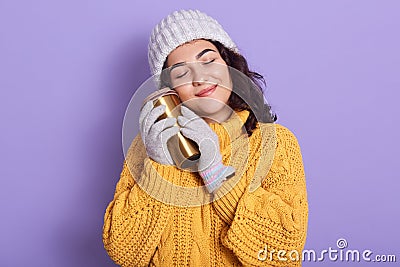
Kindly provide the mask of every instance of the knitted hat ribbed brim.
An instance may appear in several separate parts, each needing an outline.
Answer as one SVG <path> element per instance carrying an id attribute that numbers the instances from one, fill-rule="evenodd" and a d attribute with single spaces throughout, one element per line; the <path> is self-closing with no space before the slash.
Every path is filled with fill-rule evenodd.
<path id="1" fill-rule="evenodd" d="M 236 52 L 238 51 L 237 47 L 231 38 L 217 21 L 208 15 L 197 10 L 180 10 L 170 14 L 154 27 L 151 34 L 148 46 L 148 59 L 150 68 L 152 75 L 158 75 L 162 72 L 162 67 L 167 57 L 174 49 L 183 44 L 198 39 L 208 39 L 218 41 L 228 48 Z"/>

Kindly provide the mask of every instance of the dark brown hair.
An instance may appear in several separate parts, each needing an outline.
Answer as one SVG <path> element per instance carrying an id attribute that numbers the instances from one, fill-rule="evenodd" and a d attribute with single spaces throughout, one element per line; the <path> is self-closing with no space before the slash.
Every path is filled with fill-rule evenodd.
<path id="1" fill-rule="evenodd" d="M 271 111 L 271 107 L 267 104 L 264 103 L 263 91 L 262 88 L 266 85 L 264 77 L 260 74 L 256 72 L 250 71 L 247 61 L 243 56 L 226 47 L 218 41 L 206 40 L 215 45 L 222 58 L 229 67 L 233 85 L 232 92 L 228 100 L 228 104 L 233 110 L 238 111 L 249 110 L 249 115 L 244 125 L 249 137 L 257 126 L 257 122 L 272 123 L 277 120 L 277 115 Z M 169 73 L 163 72 L 161 76 L 161 87 L 170 87 L 169 78 Z M 164 61 L 163 69 L 167 69 L 167 60 Z"/>

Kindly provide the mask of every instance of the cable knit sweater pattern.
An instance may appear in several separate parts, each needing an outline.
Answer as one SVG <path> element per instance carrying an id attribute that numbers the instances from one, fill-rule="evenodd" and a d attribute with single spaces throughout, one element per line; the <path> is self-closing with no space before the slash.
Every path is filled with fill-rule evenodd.
<path id="1" fill-rule="evenodd" d="M 301 254 L 306 238 L 308 215 L 308 207 L 305 178 L 301 152 L 296 138 L 290 130 L 279 124 L 260 124 L 250 137 L 241 133 L 236 120 L 230 120 L 225 124 L 209 124 L 219 137 L 224 164 L 235 166 L 236 176 L 226 181 L 212 198 L 200 205 L 193 204 L 190 199 L 198 199 L 198 188 L 202 188 L 202 180 L 197 173 L 182 171 L 173 166 L 161 165 L 148 158 L 140 136 L 135 138 L 126 157 L 113 199 L 108 206 L 104 217 L 103 240 L 105 248 L 111 258 L 120 266 L 301 266 Z M 300 259 L 296 261 L 283 261 L 276 258 L 279 250 L 299 252 Z M 192 190 L 185 194 L 179 194 L 171 185 L 197 190 L 195 198 Z M 267 246 L 269 253 L 267 259 L 260 260 L 258 253 Z M 244 121 L 248 113 L 242 112 L 238 116 Z M 181 201 L 178 206 L 173 200 L 177 199 Z M 203 194 L 200 198 L 206 198 L 210 195 Z"/>

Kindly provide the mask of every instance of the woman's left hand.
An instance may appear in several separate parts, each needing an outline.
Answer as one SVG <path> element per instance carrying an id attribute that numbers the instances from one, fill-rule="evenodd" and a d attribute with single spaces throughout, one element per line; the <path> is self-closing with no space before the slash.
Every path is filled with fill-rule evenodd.
<path id="1" fill-rule="evenodd" d="M 200 157 L 198 165 L 198 171 L 210 193 L 218 189 L 224 180 L 234 174 L 235 170 L 232 166 L 224 166 L 222 162 L 222 157 L 220 151 L 218 136 L 216 134 L 208 125 L 205 121 L 188 108 L 184 106 L 181 106 L 181 112 L 182 116 L 178 116 L 178 122 L 181 127 L 180 132 L 186 137 L 192 140 L 198 144 L 201 156 Z"/>

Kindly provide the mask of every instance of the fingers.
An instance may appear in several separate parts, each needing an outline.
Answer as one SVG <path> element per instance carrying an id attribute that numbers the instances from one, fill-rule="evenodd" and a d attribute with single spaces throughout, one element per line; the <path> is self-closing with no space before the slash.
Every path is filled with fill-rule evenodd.
<path id="1" fill-rule="evenodd" d="M 198 130 L 204 127 L 208 127 L 208 126 L 203 119 L 200 118 L 190 119 L 187 118 L 179 115 L 177 120 L 179 125 L 183 128 L 188 128 L 193 130 L 196 129 Z"/>
<path id="2" fill-rule="evenodd" d="M 204 127 L 204 126 L 201 121 L 200 121 L 196 119 L 191 119 L 191 120 L 187 118 L 182 116 L 178 116 L 178 120 L 177 118 L 178 123 L 182 128 L 186 128 L 194 130 L 195 129 L 199 130 L 199 128 Z"/>
<path id="3" fill-rule="evenodd" d="M 189 128 L 181 128 L 180 131 L 184 136 L 194 141 L 199 144 L 201 140 L 200 139 L 198 134 L 199 133 L 194 130 Z"/>
<path id="4" fill-rule="evenodd" d="M 154 160 L 162 164 L 169 165 L 174 165 L 173 161 L 167 146 L 167 142 L 171 137 L 175 135 L 179 132 L 179 128 L 177 125 L 173 126 L 177 121 L 173 118 L 166 118 L 154 124 L 151 128 L 148 135 L 145 138 L 145 142 L 144 142 L 148 156 Z"/>
<path id="5" fill-rule="evenodd" d="M 148 134 L 149 139 L 153 140 L 160 140 L 159 138 L 162 132 L 169 128 L 171 128 L 176 123 L 176 119 L 174 118 L 167 118 L 153 124 Z M 176 125 L 177 131 L 179 131 L 179 127 L 177 126 Z M 161 140 L 162 141 L 167 141 L 162 139 Z"/>
<path id="6" fill-rule="evenodd" d="M 142 108 L 140 112 L 139 122 L 140 128 L 141 126 L 141 131 L 143 130 L 142 128 L 144 119 L 148 116 L 149 112 L 153 109 L 153 103 L 152 101 L 148 101 Z"/>
<path id="7" fill-rule="evenodd" d="M 175 123 L 176 125 L 176 118 L 165 118 L 155 123 L 151 128 L 152 128 L 151 131 L 153 131 L 153 129 L 156 129 L 156 131 L 160 132 L 167 128 L 174 126 Z"/>
<path id="8" fill-rule="evenodd" d="M 186 119 L 188 118 L 182 116 L 178 116 L 177 120 L 179 125 L 182 127 L 184 127 L 188 124 L 186 123 L 189 123 L 189 119 Z"/>
<path id="9" fill-rule="evenodd" d="M 203 127 L 208 126 L 206 122 L 200 117 L 188 108 L 184 106 L 181 106 L 181 112 L 182 116 L 178 116 L 178 122 L 181 127 L 196 129 L 198 129 L 201 127 Z"/>
<path id="10" fill-rule="evenodd" d="M 219 146 L 218 139 L 214 140 L 206 135 L 204 134 L 199 133 L 199 131 L 195 129 L 185 128 L 181 128 L 180 131 L 185 137 L 190 139 L 197 143 L 199 147 L 201 153 L 207 152 L 205 153 L 209 154 L 212 153 L 216 153 L 216 151 L 219 151 Z"/>
<path id="11" fill-rule="evenodd" d="M 161 141 L 165 143 L 173 136 L 177 134 L 179 131 L 179 127 L 177 126 L 175 126 L 164 130 L 160 133 Z"/>
<path id="12" fill-rule="evenodd" d="M 166 108 L 164 105 L 160 105 L 160 106 L 153 108 L 144 119 L 142 122 L 142 131 L 145 136 L 148 135 L 151 128 L 155 123 L 156 120 L 164 113 Z"/>
<path id="13" fill-rule="evenodd" d="M 198 118 L 200 117 L 191 110 L 185 106 L 182 105 L 181 108 L 181 114 L 185 117 L 189 119 L 189 120 Z"/>

